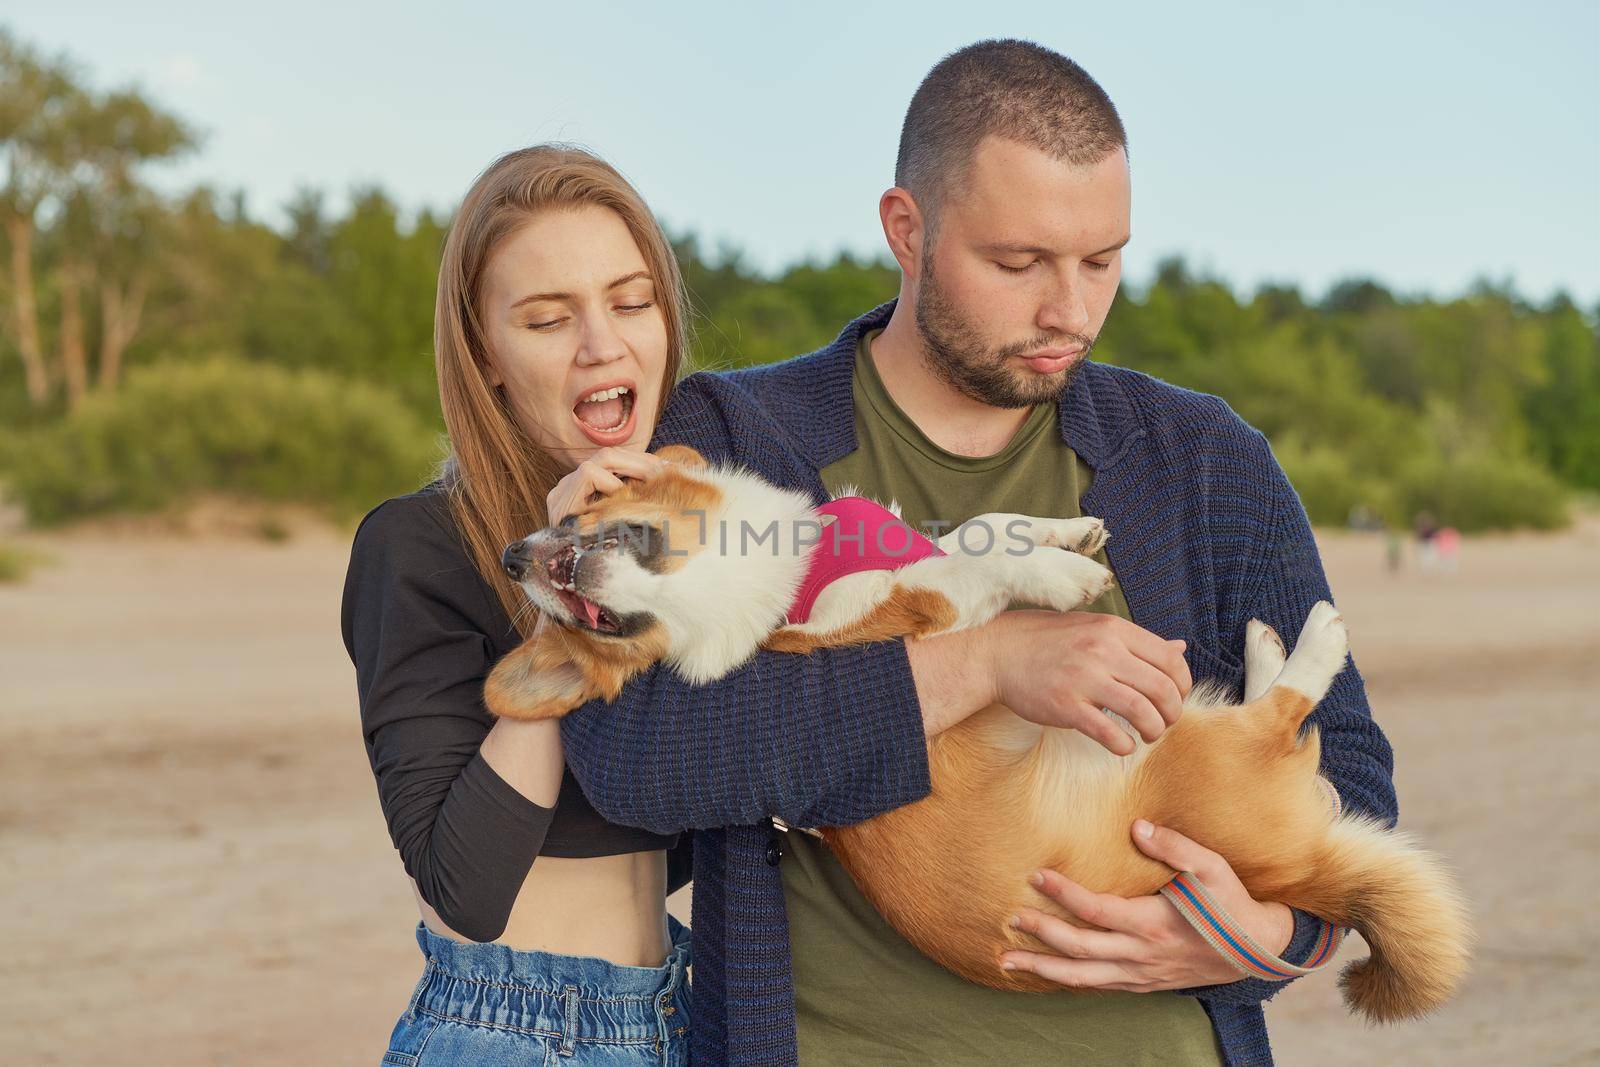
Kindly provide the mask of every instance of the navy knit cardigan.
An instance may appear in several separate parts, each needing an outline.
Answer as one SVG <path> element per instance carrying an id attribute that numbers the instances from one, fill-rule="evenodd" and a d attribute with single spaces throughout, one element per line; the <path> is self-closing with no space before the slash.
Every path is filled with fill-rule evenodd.
<path id="1" fill-rule="evenodd" d="M 796 1061 L 795 1011 L 784 900 L 767 818 L 804 826 L 851 824 L 921 798 L 930 791 L 923 723 L 902 640 L 800 655 L 766 652 L 714 685 L 692 686 L 660 666 L 632 681 L 614 703 L 590 702 L 562 721 L 567 760 L 596 809 L 611 821 L 662 832 L 694 829 L 694 1062 L 699 1065 L 791 1064 Z M 1060 401 L 1060 435 L 1097 472 L 1082 509 L 1107 521 L 1110 559 L 1136 622 L 1164 638 L 1185 640 L 1191 674 L 1242 687 L 1245 622 L 1260 617 L 1292 643 L 1314 602 L 1331 597 L 1305 511 L 1263 438 L 1217 397 L 1188 391 L 1128 369 L 1089 361 Z M 773 482 L 827 498 L 818 471 L 856 449 L 851 379 L 859 335 L 889 321 L 892 301 L 853 321 L 825 349 L 775 365 L 690 376 L 676 386 L 652 444 L 688 443 L 711 459 L 740 462 Z M 1363 684 L 1352 662 L 1310 719 L 1322 732 L 1322 768 L 1348 810 L 1373 814 L 1392 826 L 1397 814 L 1390 746 L 1371 717 Z M 1261 1004 L 1284 984 L 1249 978 L 1195 990 L 1212 1022 L 1228 1065 L 1272 1062 Z M 1284 956 L 1293 963 L 1309 957 L 1320 923 L 1296 911 L 1295 935 Z"/>

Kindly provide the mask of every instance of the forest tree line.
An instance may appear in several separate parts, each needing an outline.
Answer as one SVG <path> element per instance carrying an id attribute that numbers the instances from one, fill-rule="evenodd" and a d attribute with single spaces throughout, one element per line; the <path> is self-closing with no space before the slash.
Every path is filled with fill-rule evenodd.
<path id="1" fill-rule="evenodd" d="M 0 150 L 5 164 L 0 240 L 0 481 L 41 524 L 105 510 L 160 507 L 192 491 L 223 489 L 321 501 L 348 513 L 418 483 L 438 456 L 441 429 L 431 350 L 435 276 L 449 216 L 430 210 L 406 212 L 380 188 L 358 189 L 336 213 L 319 190 L 302 190 L 276 227 L 253 215 L 243 195 L 202 187 L 163 196 L 148 184 L 149 168 L 199 150 L 195 130 L 137 89 L 93 90 L 81 70 L 0 30 Z M 1313 296 L 1292 285 L 1264 286 L 1247 295 L 1172 258 L 1143 286 L 1123 284 L 1094 355 L 1222 398 L 1268 436 L 1316 522 L 1342 522 L 1359 508 L 1402 526 L 1421 509 L 1466 530 L 1563 524 L 1572 491 L 1600 491 L 1600 308 L 1583 308 L 1561 293 L 1537 304 L 1487 281 L 1452 299 L 1400 294 L 1358 277 Z M 892 263 L 841 255 L 764 274 L 731 248 L 708 251 L 689 233 L 674 240 L 693 306 L 692 367 L 715 369 L 781 359 L 825 345 L 846 321 L 896 294 L 900 275 Z"/>

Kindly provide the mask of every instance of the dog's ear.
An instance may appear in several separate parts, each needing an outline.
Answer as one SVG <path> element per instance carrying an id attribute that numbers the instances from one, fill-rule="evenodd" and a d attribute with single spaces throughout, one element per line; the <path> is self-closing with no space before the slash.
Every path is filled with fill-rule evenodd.
<path id="1" fill-rule="evenodd" d="M 498 717 L 528 720 L 559 718 L 599 695 L 599 691 L 571 659 L 553 626 L 545 625 L 533 636 L 500 660 L 491 671 L 485 684 L 484 697 L 488 709 Z"/>
<path id="2" fill-rule="evenodd" d="M 653 453 L 658 457 L 683 466 L 692 467 L 703 467 L 707 465 L 705 458 L 696 450 L 691 447 L 683 445 L 664 445 Z"/>

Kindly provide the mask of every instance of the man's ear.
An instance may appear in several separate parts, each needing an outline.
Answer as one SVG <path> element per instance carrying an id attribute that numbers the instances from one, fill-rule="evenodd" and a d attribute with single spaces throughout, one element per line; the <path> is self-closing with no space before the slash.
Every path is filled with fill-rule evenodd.
<path id="1" fill-rule="evenodd" d="M 900 187 L 894 187 L 883 193 L 879 203 L 880 221 L 890 250 L 902 272 L 908 279 L 917 279 L 920 273 L 922 244 L 925 234 L 923 212 L 909 191 Z"/>
<path id="2" fill-rule="evenodd" d="M 698 451 L 689 446 L 672 444 L 663 446 L 654 453 L 657 457 L 682 466 L 691 467 L 706 467 L 706 460 Z"/>
<path id="3" fill-rule="evenodd" d="M 571 659 L 552 626 L 545 625 L 535 635 L 501 659 L 490 673 L 485 684 L 484 697 L 488 709 L 498 717 L 528 720 L 559 718 L 599 695 L 599 690 L 588 680 Z"/>

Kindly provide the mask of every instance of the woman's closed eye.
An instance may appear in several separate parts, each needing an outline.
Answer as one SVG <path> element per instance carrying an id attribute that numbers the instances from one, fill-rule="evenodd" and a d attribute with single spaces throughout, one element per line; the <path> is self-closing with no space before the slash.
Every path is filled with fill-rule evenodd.
<path id="1" fill-rule="evenodd" d="M 655 307 L 655 299 L 646 297 L 630 297 L 612 305 L 612 311 L 630 316 L 636 315 Z M 553 332 L 571 320 L 572 315 L 558 315 L 554 317 L 538 319 L 524 323 L 524 328 L 541 332 Z"/>

